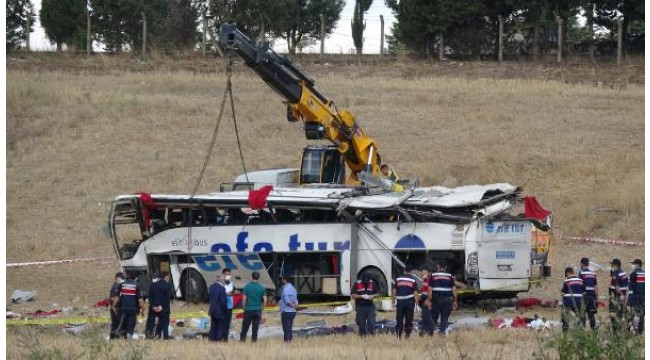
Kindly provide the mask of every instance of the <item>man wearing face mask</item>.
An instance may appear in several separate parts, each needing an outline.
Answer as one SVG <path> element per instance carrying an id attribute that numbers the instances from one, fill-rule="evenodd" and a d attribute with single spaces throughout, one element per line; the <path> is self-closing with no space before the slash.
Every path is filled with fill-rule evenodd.
<path id="1" fill-rule="evenodd" d="M 119 306 L 110 306 L 109 310 L 111 319 L 110 332 L 109 339 L 117 339 L 117 331 L 119 326 L 120 320 L 120 315 Z M 119 285 L 124 281 L 125 277 L 122 272 L 115 273 L 115 281 L 112 285 L 110 290 L 109 299 L 119 298 Z"/>
<path id="2" fill-rule="evenodd" d="M 234 289 L 234 284 L 232 280 L 232 274 L 231 269 L 225 267 L 222 271 L 224 282 L 224 287 L 226 292 L 227 298 L 227 308 L 226 315 L 224 327 L 225 327 L 221 341 L 227 342 L 231 324 L 232 314 L 233 309 L 234 305 L 233 299 Z"/>

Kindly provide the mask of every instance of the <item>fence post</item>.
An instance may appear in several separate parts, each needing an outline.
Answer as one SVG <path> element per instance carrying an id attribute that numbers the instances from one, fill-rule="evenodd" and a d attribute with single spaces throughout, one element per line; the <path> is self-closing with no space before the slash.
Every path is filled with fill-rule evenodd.
<path id="1" fill-rule="evenodd" d="M 617 21 L 618 28 L 617 41 L 617 65 L 619 65 L 622 63 L 623 49 L 623 20 L 624 19 L 620 18 Z"/>
<path id="2" fill-rule="evenodd" d="M 558 49 L 557 58 L 558 64 L 562 62 L 562 45 L 563 31 L 562 33 L 563 25 L 563 19 L 557 15 L 556 19 L 558 26 L 558 37 L 557 41 Z"/>
<path id="3" fill-rule="evenodd" d="M 207 18 L 204 12 L 202 15 L 203 38 L 202 36 L 202 56 L 205 57 L 206 53 L 207 32 Z"/>
<path id="4" fill-rule="evenodd" d="M 444 57 L 444 38 L 443 34 L 440 34 L 439 37 L 439 61 L 443 61 Z"/>
<path id="5" fill-rule="evenodd" d="M 385 35 L 384 30 L 384 19 L 383 15 L 380 15 L 381 32 L 380 43 L 380 50 L 381 60 L 384 60 L 384 39 Z"/>
<path id="6" fill-rule="evenodd" d="M 498 15 L 499 28 L 498 41 L 498 60 L 499 64 L 503 64 L 503 40 L 504 24 L 504 20 L 502 16 Z"/>
<path id="7" fill-rule="evenodd" d="M 147 34 L 147 19 L 146 14 L 145 12 L 141 12 L 143 24 L 142 47 L 142 55 L 143 59 L 145 58 L 146 54 Z"/>
<path id="8" fill-rule="evenodd" d="M 86 35 L 87 39 L 86 43 L 87 49 L 87 55 L 90 55 L 92 51 L 91 27 L 91 20 L 90 11 L 86 5 L 87 24 Z"/>
<path id="9" fill-rule="evenodd" d="M 321 40 L 320 49 L 320 59 L 323 60 L 324 58 L 324 51 L 325 31 L 325 25 L 324 16 L 325 15 L 321 14 L 319 15 L 320 21 L 320 42 Z"/>
<path id="10" fill-rule="evenodd" d="M 26 24 L 26 43 L 25 52 L 29 52 L 30 50 L 30 41 L 31 23 L 30 19 L 31 13 L 30 11 L 27 15 Z"/>

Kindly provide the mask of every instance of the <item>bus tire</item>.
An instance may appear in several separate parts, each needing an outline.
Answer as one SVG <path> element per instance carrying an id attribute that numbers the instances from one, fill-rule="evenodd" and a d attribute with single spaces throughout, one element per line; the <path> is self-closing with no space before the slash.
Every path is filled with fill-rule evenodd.
<path id="1" fill-rule="evenodd" d="M 377 293 L 382 296 L 388 296 L 389 291 L 389 287 L 386 278 L 381 270 L 375 267 L 370 266 L 361 270 L 358 275 L 358 278 L 362 278 L 364 274 L 366 275 L 376 283 L 378 287 Z"/>
<path id="2" fill-rule="evenodd" d="M 190 302 L 195 304 L 203 302 L 207 302 L 208 298 L 208 292 L 206 283 L 201 274 L 197 270 L 193 269 L 188 269 L 183 272 L 181 278 L 181 290 L 184 298 L 186 302 Z"/>

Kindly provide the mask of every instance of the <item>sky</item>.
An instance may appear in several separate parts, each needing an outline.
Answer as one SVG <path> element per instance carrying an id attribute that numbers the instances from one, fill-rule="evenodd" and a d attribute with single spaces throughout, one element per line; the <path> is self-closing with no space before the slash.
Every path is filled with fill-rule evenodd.
<path id="1" fill-rule="evenodd" d="M 395 18 L 390 9 L 386 7 L 383 0 L 374 0 L 372 5 L 365 16 L 366 22 L 366 28 L 364 32 L 364 53 L 379 53 L 380 49 L 380 36 L 381 32 L 380 19 L 380 15 L 384 15 L 385 25 L 385 35 L 390 35 Z M 355 0 L 346 0 L 346 4 L 341 14 L 341 17 L 336 27 L 331 35 L 326 38 L 325 43 L 325 53 L 340 53 L 347 54 L 354 51 L 354 47 L 351 32 L 351 22 L 354 12 Z M 34 29 L 30 36 L 30 46 L 33 51 L 51 51 L 55 50 L 55 45 L 52 45 L 46 37 L 37 15 L 37 20 Z M 279 39 L 274 42 L 274 49 L 279 52 L 286 52 L 286 41 Z M 304 52 L 320 52 L 320 42 L 305 49 Z M 41 0 L 32 0 L 36 14 L 40 13 Z M 101 47 L 94 43 L 93 49 L 97 51 L 101 51 Z"/>

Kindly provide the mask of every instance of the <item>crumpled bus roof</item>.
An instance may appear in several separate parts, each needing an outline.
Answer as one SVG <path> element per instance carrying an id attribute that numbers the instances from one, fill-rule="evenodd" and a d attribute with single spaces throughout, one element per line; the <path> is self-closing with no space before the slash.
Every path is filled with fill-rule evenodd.
<path id="1" fill-rule="evenodd" d="M 366 195 L 358 188 L 341 187 L 339 188 L 297 187 L 273 189 L 267 199 L 267 203 L 282 206 L 331 207 L 336 208 L 341 206 L 358 209 L 380 209 L 391 208 L 397 205 L 439 208 L 462 208 L 480 206 L 486 203 L 496 201 L 501 198 L 518 194 L 521 189 L 510 184 L 504 183 L 483 185 L 472 185 L 450 188 L 439 186 L 417 188 L 399 193 L 388 193 L 373 195 Z M 192 202 L 200 202 L 206 204 L 235 205 L 247 206 L 249 191 L 232 191 L 195 195 Z M 151 194 L 152 200 L 156 203 L 187 203 L 190 199 L 190 195 Z M 138 194 L 117 196 L 116 201 L 138 198 Z"/>

